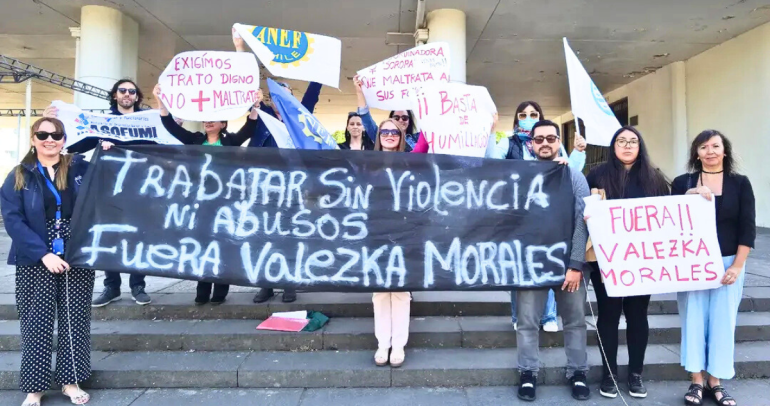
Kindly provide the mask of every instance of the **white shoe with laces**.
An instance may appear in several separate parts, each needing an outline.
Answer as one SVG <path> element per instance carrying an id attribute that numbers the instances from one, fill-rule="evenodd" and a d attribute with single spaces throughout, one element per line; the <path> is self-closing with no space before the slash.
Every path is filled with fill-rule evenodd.
<path id="1" fill-rule="evenodd" d="M 543 330 L 546 332 L 553 333 L 558 332 L 558 323 L 555 321 L 547 321 L 543 326 Z"/>

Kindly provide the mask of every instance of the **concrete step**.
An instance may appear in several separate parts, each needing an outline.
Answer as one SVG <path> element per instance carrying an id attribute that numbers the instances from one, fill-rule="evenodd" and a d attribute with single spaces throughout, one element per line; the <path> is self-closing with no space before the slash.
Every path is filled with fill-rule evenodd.
<path id="1" fill-rule="evenodd" d="M 117 321 L 92 321 L 92 349 L 96 351 L 305 351 L 332 350 L 369 350 L 377 347 L 372 318 L 334 318 L 321 330 L 310 333 L 293 333 L 256 330 L 259 320 L 202 320 L 149 321 L 143 320 Z M 417 317 L 411 319 L 409 348 L 511 348 L 516 346 L 516 334 L 512 327 L 508 316 L 488 316 L 484 317 Z M 744 313 L 739 314 L 736 332 L 736 341 L 770 341 L 770 312 Z M 649 315 L 650 330 L 649 343 L 654 344 L 676 344 L 680 342 L 680 321 L 678 315 Z M 0 321 L 0 351 L 20 351 L 19 321 Z M 563 347 L 563 332 L 549 333 L 541 331 L 540 342 L 543 347 Z M 588 345 L 597 345 L 597 336 L 592 317 L 588 317 Z M 626 334 L 621 332 L 619 337 L 621 345 L 626 342 Z M 625 322 L 621 320 L 620 330 L 625 330 Z"/>
<path id="2" fill-rule="evenodd" d="M 373 362 L 373 351 L 261 352 L 120 352 L 110 353 L 96 352 L 92 354 L 93 375 L 84 387 L 113 389 L 130 388 L 325 388 L 350 387 L 441 387 L 510 386 L 517 383 L 516 349 L 408 349 L 405 364 L 400 368 L 376 367 Z M 645 376 L 656 381 L 685 381 L 688 375 L 679 364 L 679 345 L 649 345 L 646 356 Z M 738 378 L 770 378 L 770 344 L 762 341 L 736 344 L 736 369 Z M 562 348 L 543 348 L 539 354 L 543 365 L 538 377 L 541 384 L 560 385 L 565 383 L 564 370 L 566 359 Z M 3 351 L 0 355 L 0 389 L 18 389 L 20 353 Z M 589 365 L 589 382 L 595 385 L 601 378 L 600 356 L 598 347 L 590 347 L 588 353 Z M 626 376 L 627 348 L 623 345 L 619 350 L 620 376 Z"/>
<path id="3" fill-rule="evenodd" d="M 331 317 L 372 317 L 371 293 L 337 293 L 314 292 L 299 294 L 297 302 L 291 303 L 282 303 L 279 296 L 264 304 L 252 303 L 253 293 L 231 293 L 224 304 L 217 306 L 195 306 L 193 293 L 152 293 L 153 304 L 145 306 L 136 305 L 127 294 L 119 301 L 102 308 L 93 309 L 93 318 L 97 320 L 155 320 L 159 319 L 174 320 L 182 319 L 201 320 L 236 319 L 264 319 L 274 312 L 300 310 L 312 310 L 319 311 Z M 443 292 L 417 292 L 413 293 L 412 315 L 417 317 L 436 316 L 454 317 L 467 316 L 501 316 L 510 315 L 510 296 L 508 292 Z M 770 312 L 770 287 L 746 287 L 739 311 Z M 648 314 L 677 314 L 676 294 L 653 295 Z M 13 320 L 18 318 L 14 294 L 0 294 L 0 320 Z M 589 295 L 595 311 L 596 307 L 591 291 Z M 587 305 L 586 314 L 590 314 Z"/>
<path id="4" fill-rule="evenodd" d="M 516 388 L 512 386 L 483 387 L 421 388 L 347 388 L 293 389 L 250 389 L 246 388 L 230 389 L 137 389 L 91 390 L 91 405 L 130 406 L 183 405 L 192 406 L 245 406 L 249 405 L 270 406 L 398 406 L 406 405 L 423 406 L 463 406 L 532 405 L 516 398 Z M 646 399 L 625 398 L 629 406 L 680 405 L 682 397 L 688 386 L 688 381 L 646 382 L 649 394 Z M 536 405 L 560 405 L 599 406 L 618 405 L 622 403 L 619 399 L 613 402 L 601 397 L 596 386 L 592 387 L 592 397 L 588 401 L 578 402 L 571 398 L 567 386 L 538 386 Z M 770 382 L 763 380 L 732 380 L 726 383 L 727 390 L 743 405 L 770 406 L 767 394 L 770 389 Z M 0 391 L 0 405 L 20 405 L 25 395 L 18 391 Z M 61 394 L 51 391 L 44 399 L 46 406 L 59 406 L 72 405 Z M 620 383 L 621 392 L 625 394 L 626 388 L 625 383 Z"/>

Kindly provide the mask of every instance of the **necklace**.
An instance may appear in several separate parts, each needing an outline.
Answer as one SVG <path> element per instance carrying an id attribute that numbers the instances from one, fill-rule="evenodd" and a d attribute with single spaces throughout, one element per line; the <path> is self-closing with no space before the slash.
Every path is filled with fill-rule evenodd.
<path id="1" fill-rule="evenodd" d="M 702 173 L 709 174 L 720 174 L 724 172 L 724 170 L 722 170 L 715 172 L 710 172 L 703 170 L 702 169 Z"/>

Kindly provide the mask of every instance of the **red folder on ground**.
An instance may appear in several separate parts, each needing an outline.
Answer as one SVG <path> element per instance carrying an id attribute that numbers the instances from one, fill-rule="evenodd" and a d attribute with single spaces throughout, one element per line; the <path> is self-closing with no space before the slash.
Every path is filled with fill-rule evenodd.
<path id="1" fill-rule="evenodd" d="M 257 326 L 257 330 L 271 330 L 275 331 L 298 332 L 302 330 L 310 321 L 307 319 L 299 319 L 276 317 L 272 316 L 267 319 Z"/>

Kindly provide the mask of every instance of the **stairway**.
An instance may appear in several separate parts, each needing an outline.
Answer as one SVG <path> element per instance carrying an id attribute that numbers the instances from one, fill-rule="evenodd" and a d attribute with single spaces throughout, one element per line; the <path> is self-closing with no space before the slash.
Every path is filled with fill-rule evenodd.
<path id="1" fill-rule="evenodd" d="M 265 304 L 252 304 L 253 293 L 232 293 L 222 306 L 194 306 L 192 293 L 154 293 L 152 305 L 138 307 L 126 294 L 121 301 L 94 310 L 92 328 L 92 356 L 93 374 L 87 386 L 93 388 L 322 388 L 435 387 L 509 386 L 516 385 L 516 335 L 510 323 L 509 293 L 505 292 L 415 292 L 412 307 L 412 323 L 406 362 L 402 368 L 375 367 L 372 359 L 376 344 L 373 329 L 371 293 L 300 293 L 298 302 L 282 304 L 278 297 Z M 736 368 L 739 378 L 770 378 L 770 287 L 745 287 L 736 334 Z M 681 381 L 689 379 L 679 364 L 679 321 L 674 294 L 654 295 L 650 307 L 650 345 L 647 352 L 645 378 L 655 381 Z M 13 294 L 0 294 L 0 389 L 17 390 L 19 375 L 19 329 Z M 289 333 L 258 331 L 254 328 L 273 311 L 318 310 L 333 318 L 323 330 L 312 333 Z M 541 332 L 541 359 L 544 364 L 538 379 L 547 386 L 564 384 L 563 334 Z M 601 378 L 601 362 L 593 321 L 587 308 L 589 328 L 589 381 L 595 383 Z M 619 364 L 627 364 L 627 349 L 620 347 Z M 625 368 L 621 365 L 620 374 L 625 377 Z"/>

